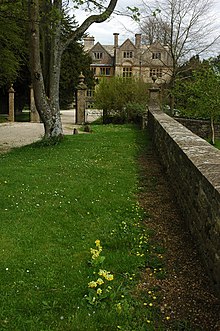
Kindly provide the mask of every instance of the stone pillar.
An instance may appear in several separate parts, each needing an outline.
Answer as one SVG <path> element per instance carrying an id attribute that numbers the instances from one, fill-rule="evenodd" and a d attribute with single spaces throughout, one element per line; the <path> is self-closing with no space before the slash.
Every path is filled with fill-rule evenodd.
<path id="1" fill-rule="evenodd" d="M 8 91 L 9 95 L 9 115 L 8 119 L 10 122 L 14 122 L 15 117 L 14 116 L 14 97 L 15 91 L 13 87 L 13 86 L 12 84 Z"/>
<path id="2" fill-rule="evenodd" d="M 87 87 L 85 83 L 84 82 L 84 75 L 81 73 L 79 77 L 79 81 L 80 81 L 77 87 L 76 94 L 76 124 L 84 124 L 85 122 L 85 117 L 86 101 L 86 97 Z"/>
<path id="3" fill-rule="evenodd" d="M 150 88 L 149 89 L 149 108 L 153 110 L 161 110 L 160 89 L 155 83 L 157 78 L 158 77 L 154 76 L 152 78 L 153 82 L 153 86 Z"/>
<path id="4" fill-rule="evenodd" d="M 40 118 L 39 113 L 38 113 L 35 105 L 34 94 L 33 88 L 31 84 L 30 89 L 30 111 L 31 109 L 30 120 L 31 122 L 38 123 L 40 122 Z"/>

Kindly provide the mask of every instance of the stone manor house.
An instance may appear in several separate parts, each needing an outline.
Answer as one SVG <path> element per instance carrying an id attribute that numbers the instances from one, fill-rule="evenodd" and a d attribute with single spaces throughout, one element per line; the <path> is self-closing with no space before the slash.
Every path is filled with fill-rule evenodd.
<path id="1" fill-rule="evenodd" d="M 90 55 L 92 59 L 91 68 L 96 79 L 103 77 L 121 76 L 124 77 L 141 77 L 145 82 L 152 83 L 152 77 L 157 75 L 157 83 L 162 84 L 169 81 L 172 73 L 172 60 L 170 55 L 168 46 L 161 44 L 157 42 L 150 45 L 143 45 L 141 41 L 141 34 L 135 34 L 135 40 L 134 44 L 130 39 L 127 39 L 119 46 L 119 33 L 114 33 L 114 41 L 113 45 L 103 45 L 99 42 L 95 43 L 95 37 L 89 36 L 84 38 L 84 48 Z"/>

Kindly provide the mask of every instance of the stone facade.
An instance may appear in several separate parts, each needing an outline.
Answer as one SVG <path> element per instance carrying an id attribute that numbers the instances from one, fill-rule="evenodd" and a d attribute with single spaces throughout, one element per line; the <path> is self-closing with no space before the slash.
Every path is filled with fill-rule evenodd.
<path id="1" fill-rule="evenodd" d="M 155 148 L 158 154 L 170 181 L 180 210 L 195 241 L 208 273 L 216 291 L 220 297 L 220 197 L 220 151 L 215 148 L 201 138 L 194 134 L 185 127 L 158 109 L 149 107 L 149 117 L 148 122 Z"/>
<path id="2" fill-rule="evenodd" d="M 131 76 L 141 78 L 146 82 L 152 83 L 152 77 L 157 75 L 157 83 L 161 84 L 169 81 L 172 73 L 172 60 L 169 52 L 169 48 L 159 43 L 155 43 L 151 45 L 142 45 L 141 40 L 141 34 L 136 34 L 134 43 L 129 39 L 126 40 L 119 46 L 119 34 L 114 32 L 114 45 L 101 45 L 98 41 L 95 45 L 95 41 L 94 37 L 88 37 L 84 38 L 84 48 L 90 55 L 92 59 L 91 70 L 92 68 L 95 78 L 98 79 L 101 77 L 110 77 L 114 76 L 131 77 Z"/>

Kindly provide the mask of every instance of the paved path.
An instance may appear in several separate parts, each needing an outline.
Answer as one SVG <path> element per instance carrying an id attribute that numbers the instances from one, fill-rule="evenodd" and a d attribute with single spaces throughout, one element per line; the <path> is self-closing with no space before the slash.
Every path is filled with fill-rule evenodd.
<path id="1" fill-rule="evenodd" d="M 32 143 L 42 138 L 44 134 L 44 128 L 42 123 L 17 122 L 12 123 L 4 123 L 0 124 L 0 152 L 4 152 L 8 151 L 11 147 L 18 147 Z M 75 127 L 78 127 L 74 123 L 74 116 L 72 111 L 62 111 L 61 114 L 62 121 L 64 134 L 72 134 Z"/>

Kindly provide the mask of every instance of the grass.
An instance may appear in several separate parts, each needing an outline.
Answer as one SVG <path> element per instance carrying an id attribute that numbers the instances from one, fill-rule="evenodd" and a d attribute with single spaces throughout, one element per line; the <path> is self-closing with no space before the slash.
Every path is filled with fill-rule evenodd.
<path id="1" fill-rule="evenodd" d="M 30 112 L 20 112 L 22 113 L 18 112 L 20 113 L 15 113 L 15 122 L 30 122 Z M 7 123 L 8 121 L 8 115 L 6 114 L 0 114 L 0 123 Z"/>
<path id="2" fill-rule="evenodd" d="M 43 147 L 38 144 L 24 147 L 0 156 L 0 178 L 1 196 L 0 271 L 1 287 L 0 329 L 17 331 L 24 330 L 30 331 L 69 330 L 79 331 L 112 330 L 136 331 L 149 330 L 167 330 L 166 324 L 162 319 L 159 307 L 159 289 L 146 289 L 145 294 L 137 289 L 141 271 L 147 265 L 158 277 L 162 276 L 161 250 L 151 246 L 149 233 L 142 223 L 148 216 L 142 211 L 137 202 L 138 174 L 137 155 L 145 148 L 146 138 L 144 133 L 131 126 L 110 126 L 93 126 L 93 134 L 82 134 L 65 137 L 64 141 L 58 145 Z M 104 283 L 95 288 L 87 286 L 90 282 L 98 280 L 100 268 L 106 270 L 113 276 L 112 280 L 103 279 Z M 102 247 L 96 259 L 92 259 L 90 248 L 97 249 L 95 242 L 98 238 Z M 97 294 L 97 288 L 102 288 L 102 293 Z"/>
<path id="3" fill-rule="evenodd" d="M 219 149 L 220 149 L 220 139 L 216 139 L 215 141 L 215 145 L 214 146 Z"/>

